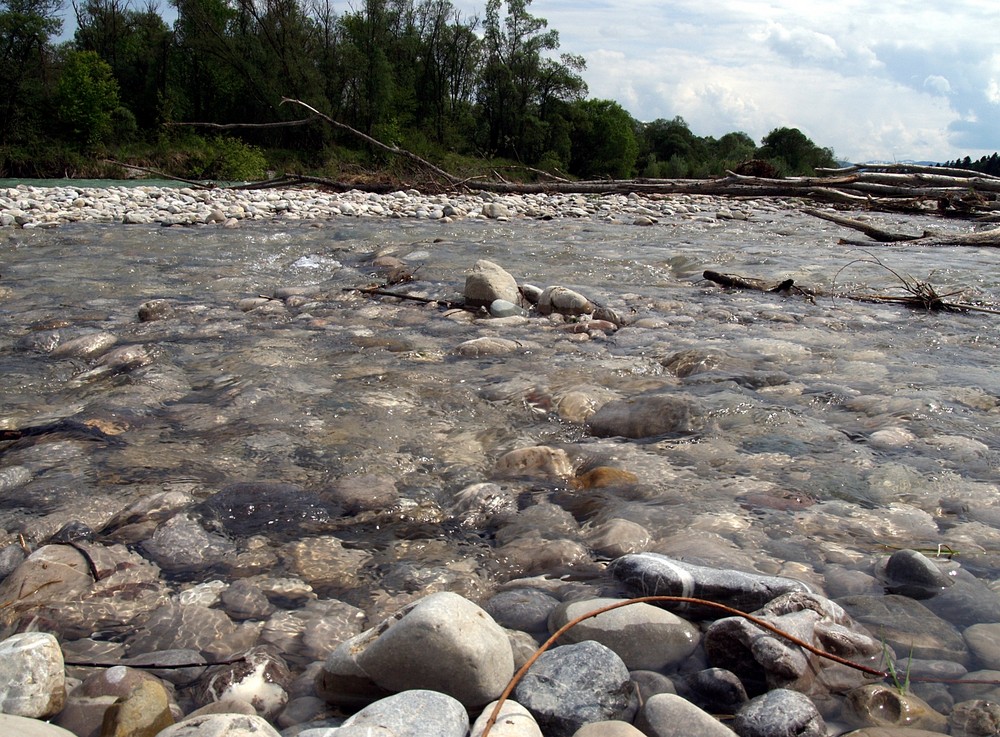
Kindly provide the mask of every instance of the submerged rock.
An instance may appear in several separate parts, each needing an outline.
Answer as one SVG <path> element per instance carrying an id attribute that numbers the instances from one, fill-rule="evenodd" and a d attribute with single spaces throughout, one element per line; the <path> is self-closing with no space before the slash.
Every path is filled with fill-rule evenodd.
<path id="1" fill-rule="evenodd" d="M 464 291 L 465 303 L 468 307 L 489 307 L 495 300 L 503 300 L 516 305 L 519 300 L 519 295 L 517 283 L 513 276 L 497 264 L 488 260 L 480 259 L 473 267 L 471 271 L 467 274 Z"/>
<path id="2" fill-rule="evenodd" d="M 341 513 L 340 508 L 316 494 L 290 484 L 266 483 L 240 483 L 228 486 L 197 506 L 194 510 L 202 515 L 207 522 L 216 524 L 229 535 L 246 536 L 267 532 L 270 537 L 294 538 L 318 531 Z"/>
<path id="3" fill-rule="evenodd" d="M 589 432 L 598 437 L 623 437 L 633 439 L 649 438 L 664 435 L 686 435 L 703 429 L 705 425 L 705 412 L 693 398 L 683 395 L 656 392 L 608 402 L 587 418 L 586 424 Z"/>

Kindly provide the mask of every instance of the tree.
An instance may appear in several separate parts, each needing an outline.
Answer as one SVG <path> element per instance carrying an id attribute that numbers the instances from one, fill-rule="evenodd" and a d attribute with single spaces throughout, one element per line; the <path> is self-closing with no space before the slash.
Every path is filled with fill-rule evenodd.
<path id="1" fill-rule="evenodd" d="M 5 143 L 14 137 L 24 140 L 40 133 L 39 125 L 44 113 L 43 109 L 46 83 L 50 75 L 51 50 L 48 41 L 61 30 L 62 23 L 55 15 L 61 7 L 61 0 L 0 0 L 0 84 L 4 92 L 0 99 L 0 139 Z"/>
<path id="2" fill-rule="evenodd" d="M 635 133 L 635 120 L 618 103 L 608 100 L 585 100 L 573 104 L 576 115 L 571 135 L 572 145 L 571 172 L 585 178 L 605 177 L 624 178 L 630 176 L 635 165 L 638 149 Z"/>
<path id="3" fill-rule="evenodd" d="M 550 140 L 547 129 L 553 102 L 569 102 L 582 98 L 587 87 L 578 73 L 583 67 L 583 58 L 563 55 L 558 62 L 544 55 L 559 48 L 558 31 L 547 29 L 547 21 L 528 14 L 529 0 L 506 0 L 506 16 L 500 17 L 501 0 L 488 0 L 484 25 L 484 61 L 480 78 L 478 99 L 484 126 L 484 142 L 487 150 L 534 163 L 543 155 Z"/>
<path id="4" fill-rule="evenodd" d="M 106 141 L 113 131 L 113 116 L 120 106 L 117 85 L 110 66 L 93 51 L 71 52 L 64 66 L 57 90 L 58 117 L 79 144 L 90 145 Z"/>
<path id="5" fill-rule="evenodd" d="M 817 167 L 835 167 L 836 163 L 832 149 L 820 148 L 815 144 L 798 129 L 783 127 L 771 131 L 762 141 L 762 147 L 757 150 L 756 157 L 770 161 L 782 174 L 801 174 L 812 175 Z"/>

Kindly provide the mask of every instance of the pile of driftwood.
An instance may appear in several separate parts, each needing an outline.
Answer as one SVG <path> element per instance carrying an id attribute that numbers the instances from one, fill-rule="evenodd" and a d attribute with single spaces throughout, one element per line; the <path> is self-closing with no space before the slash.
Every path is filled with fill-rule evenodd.
<path id="1" fill-rule="evenodd" d="M 300 120 L 262 124 L 173 123 L 177 125 L 224 129 L 306 125 L 323 122 L 353 135 L 372 147 L 409 162 L 420 172 L 419 179 L 407 185 L 426 191 L 485 191 L 516 194 L 553 193 L 672 195 L 693 194 L 740 197 L 796 197 L 857 209 L 927 214 L 1000 222 L 1000 178 L 965 169 L 895 164 L 859 165 L 838 169 L 819 169 L 814 177 L 775 178 L 740 174 L 730 171 L 724 177 L 713 179 L 645 179 L 572 181 L 546 172 L 529 169 L 540 180 L 528 183 L 507 181 L 496 168 L 481 176 L 467 177 L 457 176 L 398 146 L 384 143 L 324 114 L 301 100 L 285 98 L 282 103 L 302 107 L 310 113 L 309 117 Z M 284 175 L 273 179 L 242 185 L 238 188 L 260 188 L 303 185 L 322 186 L 333 190 L 360 189 L 378 191 L 394 185 L 383 181 L 350 182 L 300 175 Z M 749 166 L 740 171 L 764 171 L 770 168 Z M 188 180 L 192 186 L 215 186 Z M 121 164 L 133 169 L 150 170 Z"/>

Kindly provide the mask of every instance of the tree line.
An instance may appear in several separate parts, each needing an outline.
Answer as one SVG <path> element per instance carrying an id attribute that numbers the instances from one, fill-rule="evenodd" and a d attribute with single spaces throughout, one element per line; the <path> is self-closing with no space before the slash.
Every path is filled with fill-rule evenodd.
<path id="1" fill-rule="evenodd" d="M 358 5 L 337 13 L 331 0 L 170 0 L 177 18 L 170 28 L 152 0 L 140 8 L 130 0 L 72 0 L 77 28 L 71 40 L 58 44 L 60 0 L 0 0 L 0 80 L 6 93 L 0 100 L 0 166 L 7 175 L 50 174 L 66 161 L 113 152 L 206 177 L 254 178 L 266 168 L 305 167 L 320 171 L 345 164 L 378 165 L 381 154 L 322 124 L 215 129 L 177 124 L 287 124 L 302 112 L 280 102 L 285 97 L 300 99 L 366 135 L 438 161 L 497 158 L 563 175 L 590 178 L 715 176 L 749 159 L 766 159 L 778 174 L 812 173 L 814 166 L 834 166 L 833 151 L 817 146 L 796 128 L 776 128 L 759 145 L 745 133 L 733 132 L 718 138 L 696 136 L 681 117 L 640 123 L 615 101 L 588 98 L 583 57 L 560 52 L 559 33 L 529 11 L 531 0 L 486 0 L 483 16 L 465 16 L 447 0 L 359 0 Z"/>
<path id="2" fill-rule="evenodd" d="M 974 161 L 968 156 L 951 162 L 947 162 L 942 166 L 949 167 L 966 169 L 972 171 L 976 171 L 995 176 L 1000 176 L 1000 153 L 996 152 L 988 156 L 983 156 L 979 159 Z"/>

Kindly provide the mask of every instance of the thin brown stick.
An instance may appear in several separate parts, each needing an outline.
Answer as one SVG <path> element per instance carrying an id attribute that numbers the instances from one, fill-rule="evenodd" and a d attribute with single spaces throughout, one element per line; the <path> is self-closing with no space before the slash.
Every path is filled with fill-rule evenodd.
<path id="1" fill-rule="evenodd" d="M 487 737 L 496 721 L 504 703 L 531 667 L 543 653 L 556 643 L 561 636 L 578 624 L 588 619 L 613 610 L 638 603 L 662 603 L 666 602 L 696 604 L 714 608 L 733 616 L 741 617 L 762 628 L 818 656 L 883 679 L 890 677 L 888 672 L 862 665 L 816 647 L 758 617 L 719 603 L 696 598 L 675 596 L 647 596 L 623 600 L 587 613 L 576 618 L 561 627 L 546 640 L 514 675 L 502 693 L 493 709 L 482 733 L 482 737 Z"/>
<path id="2" fill-rule="evenodd" d="M 170 175 L 158 170 L 140 166 L 128 164 L 112 159 L 103 159 L 107 162 L 125 168 L 152 174 L 160 178 L 170 180 L 183 182 L 192 186 L 205 189 L 211 189 L 215 188 L 215 184 L 196 181 Z"/>
<path id="3" fill-rule="evenodd" d="M 306 125 L 317 121 L 319 119 L 315 115 L 308 118 L 290 121 L 283 121 L 263 123 L 230 123 L 194 122 L 168 122 L 163 124 L 167 127 L 200 127 L 224 130 L 237 129 L 248 129 L 269 128 L 290 127 Z"/>

